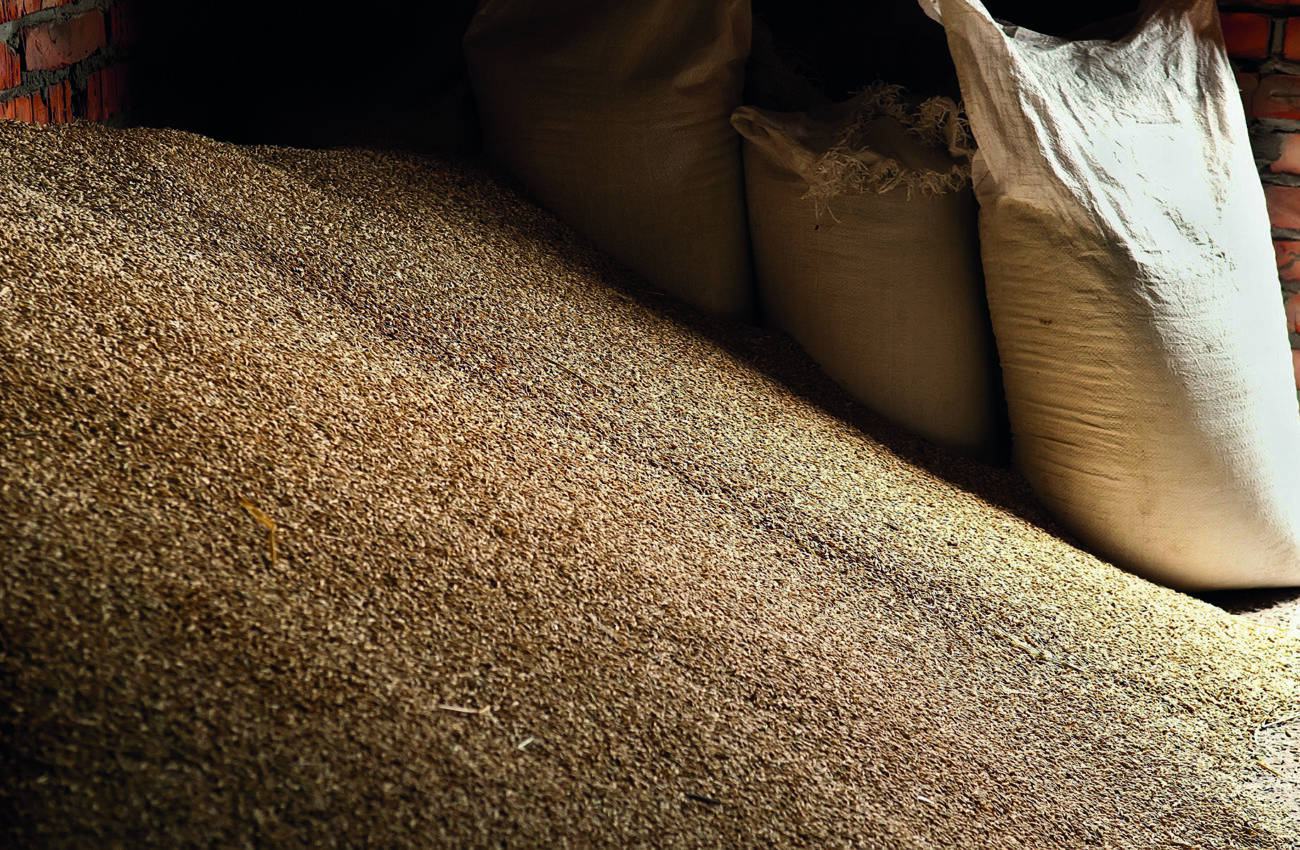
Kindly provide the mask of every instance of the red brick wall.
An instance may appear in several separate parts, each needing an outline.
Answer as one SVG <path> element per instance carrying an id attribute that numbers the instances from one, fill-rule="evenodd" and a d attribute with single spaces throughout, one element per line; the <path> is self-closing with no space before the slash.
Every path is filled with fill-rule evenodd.
<path id="1" fill-rule="evenodd" d="M 130 107 L 131 91 L 128 56 L 134 45 L 130 0 L 0 0 L 0 117 L 42 123 L 59 123 L 81 118 L 95 121 L 124 120 Z"/>
<path id="2" fill-rule="evenodd" d="M 1250 0 L 1246 2 L 1221 2 L 1221 15 L 1229 52 L 1238 72 L 1238 80 L 1252 132 L 1252 142 L 1265 187 L 1281 281 L 1286 292 L 1300 292 L 1300 0 Z"/>

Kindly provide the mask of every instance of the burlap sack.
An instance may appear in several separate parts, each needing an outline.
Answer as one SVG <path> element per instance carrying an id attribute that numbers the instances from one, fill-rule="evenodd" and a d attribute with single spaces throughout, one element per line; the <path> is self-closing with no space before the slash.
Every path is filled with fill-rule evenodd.
<path id="1" fill-rule="evenodd" d="M 662 289 L 712 313 L 741 318 L 753 317 L 754 299 L 739 143 L 727 120 L 740 101 L 751 30 L 749 0 L 648 0 L 636 3 L 612 3 L 605 0 L 483 0 L 463 42 L 479 109 L 485 149 L 510 169 L 545 204 L 599 246 Z"/>
<path id="2" fill-rule="evenodd" d="M 894 88 L 875 87 L 847 103 L 803 113 L 781 113 L 743 107 L 733 113 L 732 123 L 743 136 L 749 215 L 763 318 L 794 336 L 831 377 L 873 410 L 945 448 L 991 462 L 1005 461 L 1006 441 L 998 368 L 983 291 L 965 135 L 955 103 L 938 97 L 918 109 L 902 105 Z"/>
<path id="3" fill-rule="evenodd" d="M 1102 555 L 1151 578 L 1183 589 L 1298 585 L 1300 573 L 1300 426 L 1267 216 L 1240 101 L 1212 0 L 1165 0 L 1149 4 L 1136 28 L 1118 41 L 1066 42 L 994 21 L 977 0 L 920 0 L 946 29 L 979 148 L 974 163 L 984 267 L 1012 425 L 1015 460 L 1062 523 Z"/>

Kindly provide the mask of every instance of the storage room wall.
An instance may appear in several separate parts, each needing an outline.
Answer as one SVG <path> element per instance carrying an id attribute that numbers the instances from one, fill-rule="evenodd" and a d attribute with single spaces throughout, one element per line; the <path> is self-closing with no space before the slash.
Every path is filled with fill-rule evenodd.
<path id="1" fill-rule="evenodd" d="M 1270 2 L 1220 3 L 1222 19 L 1229 52 L 1238 71 L 1238 81 L 1252 130 L 1252 143 L 1263 180 L 1272 223 L 1280 277 L 1287 292 L 1300 292 L 1300 0 L 1274 0 Z"/>
<path id="2" fill-rule="evenodd" d="M 398 0 L 375 8 L 327 0 L 271 0 L 253 5 L 201 0 L 0 0 L 0 118 L 46 123 L 82 120 L 175 127 L 235 142 L 318 146 L 374 142 L 470 152 L 477 147 L 472 106 L 459 47 L 460 36 L 472 15 L 476 0 Z M 920 93 L 956 93 L 956 82 L 941 29 L 923 16 L 914 0 L 753 0 L 756 17 L 780 51 L 835 99 L 878 79 L 903 84 Z M 1220 2 L 1229 50 L 1236 66 L 1271 215 L 1283 288 L 1300 293 L 1300 0 Z M 1041 31 L 1063 34 L 1133 9 L 1137 0 L 1098 0 L 1066 6 L 1033 0 L 987 0 L 993 14 Z"/>
<path id="3" fill-rule="evenodd" d="M 267 0 L 253 4 L 195 0 L 0 0 L 0 117 L 45 123 L 83 119 L 179 128 L 230 141 L 314 146 L 373 140 L 436 147 L 465 147 L 474 141 L 457 136 L 467 128 L 462 116 L 468 102 L 459 39 L 473 12 L 475 0 L 440 0 L 436 3 L 401 0 L 373 7 L 327 0 Z"/>

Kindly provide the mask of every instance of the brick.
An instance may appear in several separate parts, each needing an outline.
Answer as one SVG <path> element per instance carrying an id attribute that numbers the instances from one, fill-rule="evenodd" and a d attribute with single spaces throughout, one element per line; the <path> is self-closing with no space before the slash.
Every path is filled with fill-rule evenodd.
<path id="1" fill-rule="evenodd" d="M 1279 278 L 1283 283 L 1300 283 L 1300 241 L 1274 240 L 1274 246 Z"/>
<path id="2" fill-rule="evenodd" d="M 1277 159 L 1269 165 L 1270 172 L 1275 173 L 1300 174 L 1300 133 L 1292 133 L 1282 136 L 1280 147 L 1280 153 Z"/>
<path id="3" fill-rule="evenodd" d="M 122 112 L 129 112 L 135 105 L 134 98 L 134 66 L 129 62 L 114 65 L 109 70 L 113 72 L 116 88 L 118 110 Z"/>
<path id="4" fill-rule="evenodd" d="M 130 108 L 129 93 L 130 70 L 128 63 L 119 63 L 93 74 L 87 81 L 87 118 L 92 121 L 101 121 L 126 111 Z"/>
<path id="5" fill-rule="evenodd" d="M 1300 61 L 1300 19 L 1294 18 L 1288 18 L 1285 22 L 1285 26 L 1282 50 L 1282 57 L 1292 61 Z"/>
<path id="6" fill-rule="evenodd" d="M 94 10 L 65 21 L 53 22 L 26 30 L 24 34 L 24 53 L 27 70 L 54 70 L 68 67 L 85 58 L 106 45 L 105 17 L 102 11 Z"/>
<path id="7" fill-rule="evenodd" d="M 102 71 L 92 75 L 87 79 L 85 93 L 86 97 L 85 118 L 90 121 L 95 122 L 101 121 L 108 117 L 104 109 L 102 97 Z"/>
<path id="8" fill-rule="evenodd" d="M 30 122 L 38 124 L 48 124 L 50 117 L 48 104 L 40 92 L 32 94 L 28 99 L 30 112 Z"/>
<path id="9" fill-rule="evenodd" d="M 73 2 L 73 0 L 18 0 L 17 5 L 21 7 L 22 14 L 30 14 L 48 8 L 52 8 L 68 2 Z"/>
<path id="10" fill-rule="evenodd" d="M 71 98 L 71 83 L 66 80 L 51 88 L 46 92 L 49 111 L 49 123 L 69 123 L 73 118 L 73 112 Z"/>
<path id="11" fill-rule="evenodd" d="M 1273 226 L 1279 228 L 1300 230 L 1300 187 L 1264 186 L 1265 194 L 1270 220 Z"/>
<path id="12" fill-rule="evenodd" d="M 129 0 L 120 0 L 109 9 L 109 42 L 117 48 L 132 48 L 138 43 L 134 22 L 137 21 L 135 4 Z"/>
<path id="13" fill-rule="evenodd" d="M 1269 54 L 1273 19 L 1270 15 L 1245 13 L 1224 13 L 1220 16 L 1225 40 L 1229 55 L 1235 58 L 1258 59 L 1267 58 Z"/>
<path id="14" fill-rule="evenodd" d="M 119 103 L 114 73 L 110 67 L 91 75 L 87 82 L 87 118 L 92 121 L 102 121 L 122 111 Z"/>
<path id="15" fill-rule="evenodd" d="M 1294 332 L 1300 331 L 1300 294 L 1296 294 L 1292 293 L 1287 296 L 1285 304 L 1288 332 Z"/>
<path id="16" fill-rule="evenodd" d="M 75 0 L 0 0 L 0 23 L 12 21 L 29 14 L 45 9 L 59 7 Z"/>
<path id="17" fill-rule="evenodd" d="M 1261 78 L 1260 83 L 1252 102 L 1252 107 L 1248 114 L 1258 117 L 1269 118 L 1300 119 L 1300 76 L 1280 75 L 1268 75 Z"/>
<path id="18" fill-rule="evenodd" d="M 0 0 L 0 12 L 5 16 L 3 20 L 12 20 L 45 9 L 55 8 L 76 1 L 74 0 Z"/>
<path id="19" fill-rule="evenodd" d="M 20 60 L 18 54 L 3 44 L 0 44 L 0 91 L 16 87 L 21 83 L 21 75 Z"/>

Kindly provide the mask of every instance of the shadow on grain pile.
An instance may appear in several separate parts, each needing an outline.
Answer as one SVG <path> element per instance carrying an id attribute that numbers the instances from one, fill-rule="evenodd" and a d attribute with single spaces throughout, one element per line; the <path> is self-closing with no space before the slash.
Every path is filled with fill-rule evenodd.
<path id="1" fill-rule="evenodd" d="M 850 412 L 781 338 L 699 321 L 633 282 L 525 198 L 477 165 L 374 152 L 242 148 L 170 131 L 0 125 L 0 466 L 0 534 L 6 542 L 0 592 L 0 810 L 6 845 L 202 844 L 581 847 L 1286 847 L 1290 827 L 1251 738 L 1260 725 L 1285 716 L 1297 695 L 1296 635 L 1250 622 L 1110 568 L 1048 532 L 1019 478 L 955 461 Z"/>

